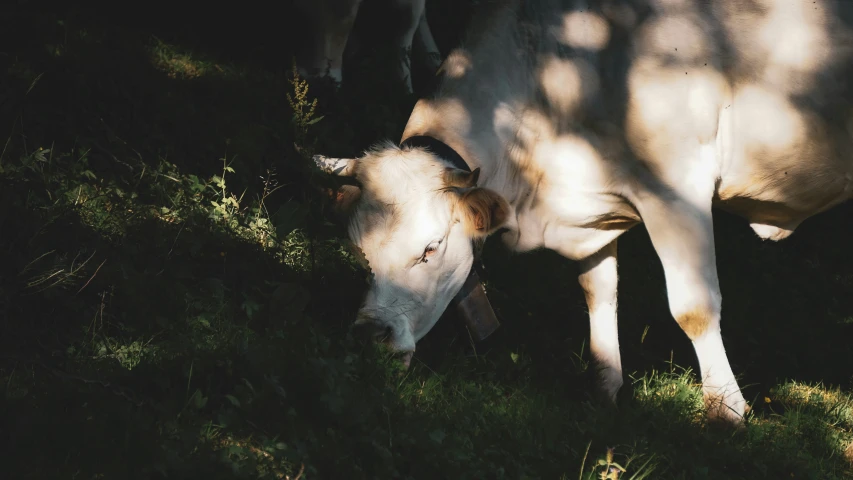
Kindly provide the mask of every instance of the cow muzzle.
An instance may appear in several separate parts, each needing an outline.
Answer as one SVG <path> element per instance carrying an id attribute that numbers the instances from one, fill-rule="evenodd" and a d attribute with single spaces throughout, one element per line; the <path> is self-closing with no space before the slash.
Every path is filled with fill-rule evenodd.
<path id="1" fill-rule="evenodd" d="M 475 343 L 483 341 L 498 329 L 500 324 L 489 301 L 479 276 L 473 267 L 464 284 L 452 301 L 450 306 L 455 312 Z"/>
<path id="2" fill-rule="evenodd" d="M 361 318 L 352 326 L 352 330 L 356 338 L 364 342 L 373 342 L 380 343 L 386 340 L 392 336 L 393 332 L 391 327 L 380 325 L 371 319 L 366 319 Z"/>
<path id="3" fill-rule="evenodd" d="M 392 327 L 387 325 L 380 325 L 372 317 L 362 316 L 352 327 L 352 331 L 356 339 L 367 344 L 385 344 L 393 349 L 389 342 L 393 336 L 394 332 Z M 409 368 L 415 350 L 394 351 L 394 357 L 398 359 L 407 368 Z"/>

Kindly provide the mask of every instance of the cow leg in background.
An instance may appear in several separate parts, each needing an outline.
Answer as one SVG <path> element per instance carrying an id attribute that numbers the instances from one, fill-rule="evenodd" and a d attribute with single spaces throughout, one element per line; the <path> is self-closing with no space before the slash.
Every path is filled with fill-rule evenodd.
<path id="1" fill-rule="evenodd" d="M 670 310 L 676 321 L 692 342 L 699 362 L 704 397 L 709 419 L 739 424 L 743 421 L 746 404 L 730 366 L 721 337 L 721 296 L 716 266 L 711 202 L 714 188 L 714 174 L 692 174 L 682 177 L 692 181 L 666 182 L 670 185 L 678 185 L 677 190 L 662 183 L 638 195 L 635 203 L 663 266 Z M 713 165 L 713 146 L 697 148 L 689 157 L 696 158 L 694 162 L 683 161 L 682 165 Z"/>
<path id="2" fill-rule="evenodd" d="M 324 77 L 326 74 L 340 84 L 342 78 L 342 64 L 344 51 L 362 0 L 295 0 L 295 6 L 308 16 L 311 22 L 311 51 L 309 60 L 299 62 L 298 68 L 301 76 L 309 78 Z"/>
<path id="3" fill-rule="evenodd" d="M 416 31 L 422 30 L 419 25 L 423 24 L 432 46 L 426 45 L 429 49 L 434 45 L 434 41 L 426 23 L 425 10 L 425 0 L 391 0 L 400 14 L 401 23 L 395 33 L 394 43 L 397 48 L 399 67 L 398 73 L 400 80 L 404 82 L 408 92 L 413 92 L 411 73 L 411 57 L 413 41 Z M 424 38 L 419 38 L 420 42 Z"/>
<path id="4" fill-rule="evenodd" d="M 611 400 L 615 402 L 617 393 L 623 384 L 622 369 L 617 326 L 617 293 L 618 289 L 617 252 L 617 241 L 615 240 L 598 252 L 580 262 L 580 273 L 578 280 L 584 291 L 590 316 L 590 348 L 601 383 L 602 392 Z"/>
<path id="5" fill-rule="evenodd" d="M 417 47 L 418 52 L 422 59 L 423 66 L 426 70 L 427 74 L 434 75 L 440 66 L 442 61 L 439 49 L 435 42 L 427 20 L 425 7 L 424 5 L 420 18 L 413 40 L 413 47 Z"/>

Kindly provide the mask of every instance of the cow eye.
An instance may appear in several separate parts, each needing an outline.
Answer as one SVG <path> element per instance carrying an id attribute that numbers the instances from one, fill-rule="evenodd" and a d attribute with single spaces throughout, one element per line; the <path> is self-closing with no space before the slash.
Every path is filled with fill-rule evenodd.
<path id="1" fill-rule="evenodd" d="M 427 263 L 429 259 L 438 249 L 440 242 L 434 242 L 427 246 L 424 251 L 423 255 L 419 259 L 417 263 Z"/>

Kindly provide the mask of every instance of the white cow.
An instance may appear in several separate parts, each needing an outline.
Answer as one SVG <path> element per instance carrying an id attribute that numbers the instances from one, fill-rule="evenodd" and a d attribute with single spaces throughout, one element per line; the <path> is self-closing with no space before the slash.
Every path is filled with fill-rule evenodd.
<path id="1" fill-rule="evenodd" d="M 344 52 L 360 7 L 363 0 L 295 0 L 294 6 L 307 15 L 311 23 L 311 56 L 309 62 L 302 61 L 298 68 L 303 77 L 321 77 L 327 75 L 338 83 L 342 82 L 342 68 Z M 400 55 L 397 59 L 399 77 L 411 94 L 412 91 L 411 66 L 404 53 L 411 50 L 414 42 L 424 53 L 423 58 L 427 67 L 435 71 L 440 62 L 440 55 L 427 22 L 425 8 L 426 0 L 381 0 L 386 13 L 395 13 L 391 18 L 402 23 L 389 25 L 389 29 L 393 32 L 394 42 L 399 49 Z"/>
<path id="2" fill-rule="evenodd" d="M 623 383 L 617 329 L 617 238 L 634 225 L 644 222 L 664 270 L 671 314 L 695 346 L 709 418 L 740 423 L 747 406 L 728 361 L 721 336 L 721 297 L 715 260 L 712 205 L 743 215 L 761 239 L 783 240 L 805 219 L 851 198 L 853 174 L 853 2 L 826 0 L 611 0 L 602 2 L 507 0 L 482 13 L 463 46 L 452 52 L 441 67 L 445 78 L 435 97 L 417 102 L 402 137 L 425 136 L 456 151 L 476 174 L 454 168 L 446 156 L 421 148 L 381 144 L 356 159 L 314 158 L 324 170 L 356 177 L 360 186 L 342 189 L 337 206 L 349 214 L 349 234 L 369 262 L 373 278 L 356 323 L 387 329 L 389 346 L 402 352 L 414 352 L 416 342 L 431 328 L 465 278 L 472 261 L 472 242 L 506 226 L 502 239 L 518 252 L 544 247 L 581 262 L 580 283 L 586 295 L 591 321 L 591 354 L 601 366 L 602 387 L 612 398 Z"/>

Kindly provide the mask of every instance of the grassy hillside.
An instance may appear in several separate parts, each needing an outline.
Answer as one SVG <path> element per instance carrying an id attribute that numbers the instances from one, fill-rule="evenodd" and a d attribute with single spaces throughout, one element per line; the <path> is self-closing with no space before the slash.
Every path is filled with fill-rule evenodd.
<path id="1" fill-rule="evenodd" d="M 742 220 L 720 213 L 716 217 L 718 262 L 724 299 L 723 333 L 733 366 L 752 409 L 745 432 L 718 431 L 705 426 L 691 345 L 668 314 L 662 269 L 641 226 L 620 239 L 620 333 L 625 369 L 633 375 L 616 409 L 600 405 L 591 397 L 586 306 L 576 281 L 577 265 L 550 252 L 514 256 L 491 240 L 485 251 L 489 295 L 503 325 L 488 341 L 473 347 L 449 317 L 421 342 L 411 370 L 400 372 L 384 353 L 357 343 L 347 331 L 366 284 L 316 188 L 329 181 L 312 171 L 309 154 L 354 155 L 378 139 L 398 139 L 414 100 L 383 74 L 381 47 L 363 46 L 349 64 L 352 82 L 336 93 L 321 83 L 306 85 L 291 72 L 292 45 L 301 38 L 297 18 L 266 16 L 251 3 L 210 10 L 179 12 L 154 2 L 126 12 L 110 5 L 77 9 L 22 0 L 0 12 L 0 359 L 0 425 L 4 479 L 253 478 L 654 479 L 853 478 L 853 273 L 851 205 L 807 221 L 793 237 L 779 244 L 760 242 Z M 440 0 L 430 12 L 441 47 L 452 45 L 468 9 Z"/>

